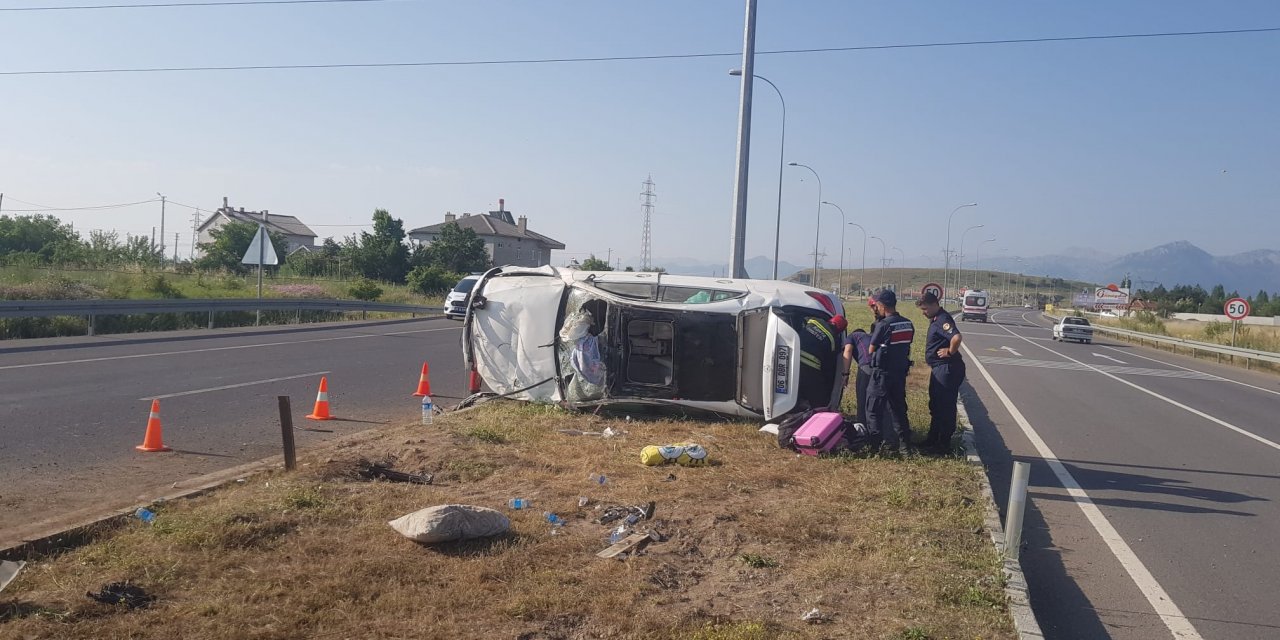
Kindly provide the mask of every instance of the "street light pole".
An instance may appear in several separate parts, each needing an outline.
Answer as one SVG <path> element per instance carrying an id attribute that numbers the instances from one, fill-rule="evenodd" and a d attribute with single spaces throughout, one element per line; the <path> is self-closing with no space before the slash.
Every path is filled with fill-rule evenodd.
<path id="1" fill-rule="evenodd" d="M 879 271 L 882 289 L 884 285 L 884 271 L 886 251 L 886 246 L 884 240 L 877 236 L 869 236 L 873 239 L 879 240 L 882 246 L 882 254 L 880 271 Z"/>
<path id="2" fill-rule="evenodd" d="M 977 202 L 959 205 L 952 211 L 948 217 L 947 232 L 947 240 L 944 259 L 944 274 L 943 283 L 944 291 L 948 286 L 949 263 L 951 254 L 950 249 L 951 226 L 952 220 L 956 212 L 963 208 L 977 206 Z"/>
<path id="3" fill-rule="evenodd" d="M 962 234 L 960 246 L 960 251 L 958 257 L 958 265 L 956 283 L 956 290 L 958 291 L 962 285 L 963 261 L 964 253 L 963 249 L 964 245 L 965 237 L 972 230 L 984 227 L 986 225 L 981 224 L 977 225 L 974 225 L 966 229 Z"/>
<path id="4" fill-rule="evenodd" d="M 731 252 L 730 256 L 731 278 L 746 278 L 745 263 L 745 243 L 748 185 L 753 81 L 754 77 L 755 35 L 757 0 L 746 0 L 743 53 L 738 130 L 736 176 L 734 195 L 734 214 L 731 230 Z"/>
<path id="5" fill-rule="evenodd" d="M 774 89 L 780 99 L 782 112 L 781 137 L 778 170 L 778 188 L 775 236 L 775 249 L 773 259 L 773 266 L 772 279 L 777 281 L 780 257 L 780 237 L 783 191 L 783 181 L 786 132 L 786 102 L 780 90 L 773 82 L 762 76 L 756 75 L 754 77 L 765 82 Z M 742 76 L 742 69 L 734 69 L 729 72 L 731 76 Z"/>
<path id="6" fill-rule="evenodd" d="M 860 273 L 860 295 L 866 291 L 865 282 L 865 266 L 866 248 L 867 234 L 865 228 L 855 222 L 849 222 L 847 226 L 855 226 L 861 231 L 863 239 L 862 244 L 861 264 Z"/>
<path id="7" fill-rule="evenodd" d="M 834 203 L 824 201 L 820 204 L 825 204 L 835 207 L 840 213 L 842 222 L 841 227 L 841 245 L 840 262 L 838 276 L 838 289 L 837 296 L 844 296 L 844 285 L 843 281 L 844 273 L 844 234 L 847 223 L 845 213 L 842 208 Z"/>
<path id="8" fill-rule="evenodd" d="M 809 170 L 814 176 L 818 183 L 818 202 L 817 213 L 815 223 L 814 264 L 813 277 L 813 284 L 817 287 L 819 278 L 818 271 L 819 241 L 820 237 L 820 218 L 822 199 L 822 182 L 819 175 L 813 168 L 803 164 L 792 162 L 788 166 L 802 167 Z"/>
<path id="9" fill-rule="evenodd" d="M 158 192 L 156 194 L 160 197 L 162 205 L 162 209 L 160 229 L 159 248 L 160 261 L 162 265 L 164 261 L 165 249 L 164 239 L 165 237 L 165 214 L 166 196 Z"/>

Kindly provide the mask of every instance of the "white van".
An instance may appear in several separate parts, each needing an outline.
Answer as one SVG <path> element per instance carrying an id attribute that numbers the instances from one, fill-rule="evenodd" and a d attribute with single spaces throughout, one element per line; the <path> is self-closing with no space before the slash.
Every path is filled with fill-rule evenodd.
<path id="1" fill-rule="evenodd" d="M 988 322 L 988 297 L 985 292 L 978 290 L 971 290 L 964 293 L 960 320 L 964 321 L 979 320 L 985 323 Z"/>
<path id="2" fill-rule="evenodd" d="M 469 370 L 477 372 L 493 392 L 515 399 L 564 404 L 578 408 L 598 406 L 641 413 L 706 413 L 768 420 L 796 409 L 800 395 L 801 375 L 818 375 L 800 362 L 800 333 L 808 317 L 827 319 L 844 313 L 841 301 L 830 293 L 794 283 L 621 272 L 589 272 L 548 266 L 537 268 L 502 267 L 487 272 L 474 287 L 463 335 L 464 362 Z M 829 380 L 809 381 L 819 388 L 831 387 L 831 406 L 838 406 L 844 385 L 844 379 L 835 371 Z"/>

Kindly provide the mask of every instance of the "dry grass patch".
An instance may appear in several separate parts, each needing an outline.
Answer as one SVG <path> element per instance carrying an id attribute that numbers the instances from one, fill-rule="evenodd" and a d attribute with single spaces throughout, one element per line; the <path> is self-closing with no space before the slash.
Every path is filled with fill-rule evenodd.
<path id="1" fill-rule="evenodd" d="M 283 638 L 629 638 L 735 640 L 763 638 L 1012 638 L 996 556 L 982 530 L 978 472 L 958 459 L 797 458 L 746 424 L 667 421 L 620 423 L 545 407 L 495 403 L 476 411 L 447 417 L 431 427 L 410 426 L 382 431 L 358 444 L 312 453 L 300 472 L 263 474 L 197 499 L 160 505 L 154 526 L 135 521 L 85 546 L 37 561 L 0 596 L 0 638 Z M 405 513 L 444 502 L 504 508 L 511 497 L 529 498 L 533 508 L 511 512 L 512 532 L 496 539 L 427 548 L 402 538 L 385 523 Z M 668 538 L 623 561 L 597 559 L 611 527 L 592 523 L 598 504 L 636 505 L 657 502 L 651 525 Z M 637 462 L 642 445 L 690 440 L 704 444 L 718 464 L 704 468 L 644 467 Z M 151 607 L 132 611 L 91 602 L 84 593 L 126 579 L 158 597 Z M 361 459 L 393 462 L 398 470 L 434 473 L 438 484 L 429 486 L 363 481 L 352 471 Z M 599 431 L 608 424 L 630 433 L 611 439 L 562 435 L 556 429 Z M 799 617 L 814 606 L 834 620 L 810 626 Z M 556 536 L 541 512 L 554 511 L 569 521 Z M 579 495 L 592 501 L 579 509 Z"/>

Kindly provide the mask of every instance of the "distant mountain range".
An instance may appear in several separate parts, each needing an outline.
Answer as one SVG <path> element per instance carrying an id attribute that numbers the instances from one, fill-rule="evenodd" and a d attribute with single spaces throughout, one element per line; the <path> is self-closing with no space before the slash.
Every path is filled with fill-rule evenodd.
<path id="1" fill-rule="evenodd" d="M 728 271 L 728 263 L 711 263 L 692 258 L 654 258 L 654 265 L 663 268 L 669 273 L 677 275 L 712 276 L 724 276 Z M 749 276 L 758 279 L 768 279 L 772 277 L 773 259 L 763 256 L 756 256 L 745 261 L 745 266 Z M 779 278 L 783 279 L 802 270 L 802 267 L 783 261 L 779 261 Z M 640 259 L 624 260 L 624 264 L 639 265 Z"/>
<path id="2" fill-rule="evenodd" d="M 1263 289 L 1271 292 L 1280 289 L 1280 251 L 1263 249 L 1227 256 L 1214 256 L 1187 241 L 1179 241 L 1117 257 L 1086 249 L 1069 249 L 1058 255 L 1024 258 L 1021 263 L 1009 258 L 997 258 L 983 263 L 982 268 L 1080 280 L 1102 284 L 1117 283 L 1127 274 L 1131 275 L 1135 288 L 1148 289 L 1162 283 L 1167 288 L 1179 284 L 1194 285 L 1199 284 L 1207 289 L 1222 283 L 1228 292 L 1236 290 L 1247 296 Z"/>

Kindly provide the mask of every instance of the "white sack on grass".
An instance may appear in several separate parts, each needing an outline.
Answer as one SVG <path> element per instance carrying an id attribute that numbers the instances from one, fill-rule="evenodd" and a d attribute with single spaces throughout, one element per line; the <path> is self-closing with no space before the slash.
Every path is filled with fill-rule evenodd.
<path id="1" fill-rule="evenodd" d="M 492 509 L 467 505 L 439 505 L 414 512 L 389 522 L 390 526 L 404 536 L 415 541 L 428 544 L 472 539 L 494 536 L 507 532 L 510 527 L 510 521 L 504 514 Z"/>

